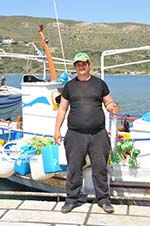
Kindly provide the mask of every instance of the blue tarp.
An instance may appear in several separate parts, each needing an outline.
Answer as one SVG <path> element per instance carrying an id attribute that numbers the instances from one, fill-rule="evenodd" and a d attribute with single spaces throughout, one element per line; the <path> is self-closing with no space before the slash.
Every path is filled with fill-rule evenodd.
<path id="1" fill-rule="evenodd" d="M 150 122 L 150 112 L 148 112 L 142 116 L 142 120 L 149 122 Z"/>

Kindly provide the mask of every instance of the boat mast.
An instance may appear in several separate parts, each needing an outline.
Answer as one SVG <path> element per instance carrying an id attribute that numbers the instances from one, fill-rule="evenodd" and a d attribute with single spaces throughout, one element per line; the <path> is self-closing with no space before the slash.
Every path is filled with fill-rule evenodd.
<path id="1" fill-rule="evenodd" d="M 39 26 L 39 30 L 41 41 L 41 42 L 43 45 L 45 52 L 45 53 L 47 57 L 48 64 L 50 76 L 50 80 L 52 81 L 56 80 L 57 77 L 55 68 L 51 53 L 47 43 L 45 40 L 46 40 L 44 35 L 43 32 L 43 25 L 41 25 Z"/>

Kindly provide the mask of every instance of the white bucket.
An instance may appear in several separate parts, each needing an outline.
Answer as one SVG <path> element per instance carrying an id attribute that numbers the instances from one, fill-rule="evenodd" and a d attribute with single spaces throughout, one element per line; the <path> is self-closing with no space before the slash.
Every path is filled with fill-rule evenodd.
<path id="1" fill-rule="evenodd" d="M 55 174 L 51 173 L 46 174 L 44 171 L 42 156 L 41 154 L 39 155 L 34 155 L 30 160 L 30 166 L 32 179 L 37 181 L 39 180 L 43 180 L 51 177 Z"/>
<path id="2" fill-rule="evenodd" d="M 15 161 L 11 159 L 10 158 L 9 156 L 4 153 L 0 154 L 0 178 L 7 178 L 13 175 L 14 173 L 14 167 Z"/>

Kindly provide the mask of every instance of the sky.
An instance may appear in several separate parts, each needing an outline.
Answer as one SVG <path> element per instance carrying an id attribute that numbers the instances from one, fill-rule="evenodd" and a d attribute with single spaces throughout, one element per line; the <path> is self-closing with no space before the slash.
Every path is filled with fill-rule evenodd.
<path id="1" fill-rule="evenodd" d="M 132 22 L 150 24 L 150 0 L 92 0 L 0 0 L 0 16 L 25 16 L 53 18 L 63 19 L 89 22 L 104 23 L 113 23 L 128 22 Z M 55 12 L 54 2 L 56 2 L 57 12 L 57 16 Z"/>

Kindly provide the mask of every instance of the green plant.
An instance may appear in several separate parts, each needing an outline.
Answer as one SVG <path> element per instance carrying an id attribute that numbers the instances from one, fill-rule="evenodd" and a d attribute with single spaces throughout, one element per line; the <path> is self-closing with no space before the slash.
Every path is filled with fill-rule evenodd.
<path id="1" fill-rule="evenodd" d="M 53 144 L 54 144 L 54 140 L 53 140 L 50 138 L 42 137 L 38 136 L 34 136 L 34 137 L 28 140 L 27 139 L 28 146 L 29 144 L 32 148 L 36 149 L 37 155 L 40 155 L 41 153 L 42 148 L 45 146 L 49 146 Z"/>
<path id="2" fill-rule="evenodd" d="M 115 151 L 111 153 L 111 159 L 112 163 L 116 164 L 120 164 L 122 162 L 126 162 L 127 160 L 129 167 L 133 168 L 137 168 L 138 167 L 138 163 L 137 158 L 140 153 L 140 150 L 136 148 L 135 149 L 134 142 L 133 140 L 127 140 L 129 139 L 125 140 L 121 142 L 117 142 L 116 146 L 116 150 Z"/>

